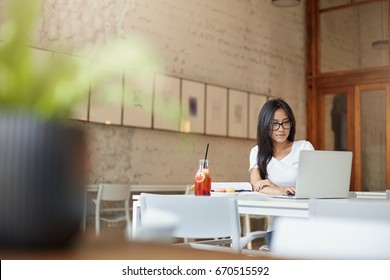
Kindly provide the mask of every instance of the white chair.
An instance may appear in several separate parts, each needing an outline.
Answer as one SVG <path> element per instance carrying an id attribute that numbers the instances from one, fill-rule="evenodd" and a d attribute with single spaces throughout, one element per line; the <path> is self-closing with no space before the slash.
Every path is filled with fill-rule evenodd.
<path id="1" fill-rule="evenodd" d="M 82 229 L 84 232 L 86 231 L 88 214 L 89 211 L 88 210 L 89 203 L 88 203 L 90 199 L 89 198 L 90 193 L 97 193 L 99 186 L 98 184 L 89 184 L 85 186 L 84 198 L 83 217 L 82 225 Z M 92 199 L 91 199 L 92 201 L 94 200 Z"/>
<path id="2" fill-rule="evenodd" d="M 365 260 L 370 259 L 390 259 L 390 223 L 386 223 L 376 220 L 371 221 L 366 219 L 360 220 L 356 219 L 330 218 L 318 218 L 307 219 L 303 218 L 299 219 L 281 218 L 276 221 L 277 230 L 273 234 L 271 254 L 275 257 L 282 258 L 305 259 L 325 259 L 329 260 L 336 259 L 361 259 Z"/>
<path id="3" fill-rule="evenodd" d="M 248 182 L 212 182 L 211 185 L 211 189 L 214 190 L 220 188 L 226 189 L 229 188 L 233 188 L 237 190 L 252 191 L 252 187 L 250 183 Z M 264 228 L 267 229 L 269 221 L 269 217 L 267 216 L 256 215 L 242 214 L 243 229 L 243 233 L 245 234 L 249 234 L 252 230 L 251 229 L 251 219 L 263 219 L 264 221 Z M 188 194 L 193 193 L 194 189 L 194 185 L 189 185 L 187 186 L 186 187 L 185 194 Z M 247 245 L 248 249 L 252 249 L 252 245 L 250 241 Z"/>
<path id="4" fill-rule="evenodd" d="M 212 189 L 221 188 L 234 188 L 237 190 L 252 191 L 252 187 L 251 183 L 247 182 L 212 182 Z M 265 229 L 267 229 L 269 221 L 269 216 L 256 215 L 242 214 L 243 220 L 243 234 L 247 234 L 251 232 L 251 219 L 262 220 L 264 220 L 263 224 Z M 248 249 L 252 249 L 252 245 L 250 241 L 247 245 Z"/>
<path id="5" fill-rule="evenodd" d="M 368 220 L 378 220 L 390 223 L 390 201 L 382 199 L 361 199 L 358 198 L 354 199 L 311 199 L 309 202 L 309 216 L 312 218 L 320 217 L 321 218 L 351 219 Z"/>
<path id="6" fill-rule="evenodd" d="M 288 257 L 310 259 L 390 259 L 390 201 L 381 199 L 311 199 L 309 202 L 309 219 L 279 219 L 276 225 L 277 231 L 275 231 L 272 242 L 272 253 L 279 257 Z"/>
<path id="7" fill-rule="evenodd" d="M 96 235 L 99 236 L 100 234 L 100 221 L 103 221 L 111 223 L 126 221 L 126 229 L 129 233 L 129 227 L 131 226 L 129 202 L 130 199 L 131 187 L 130 185 L 122 184 L 100 184 L 98 189 L 97 198 L 92 200 L 95 204 L 95 225 Z M 113 202 L 123 202 L 123 207 L 103 207 L 104 202 L 112 203 Z"/>
<path id="8" fill-rule="evenodd" d="M 237 202 L 235 197 L 200 197 L 185 195 L 162 195 L 141 193 L 140 197 L 141 213 L 141 222 L 140 231 L 136 236 L 144 235 L 147 231 L 143 225 L 143 218 L 150 209 L 154 211 L 157 209 L 167 212 L 173 213 L 178 219 L 177 225 L 172 231 L 172 236 L 178 238 L 205 239 L 213 239 L 188 243 L 195 248 L 213 250 L 231 250 L 235 252 L 240 252 L 248 243 L 254 239 L 264 237 L 265 231 L 252 232 L 241 238 L 241 230 Z M 232 246 L 229 247 L 215 246 L 228 243 Z M 224 239 L 213 240 L 216 238 L 222 238 Z"/>

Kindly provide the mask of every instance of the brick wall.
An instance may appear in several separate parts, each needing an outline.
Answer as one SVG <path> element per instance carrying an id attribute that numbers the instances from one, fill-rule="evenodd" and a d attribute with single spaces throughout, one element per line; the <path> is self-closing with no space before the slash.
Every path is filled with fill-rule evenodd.
<path id="1" fill-rule="evenodd" d="M 298 123 L 297 138 L 305 138 L 304 45 L 304 4 L 294 8 L 281 8 L 273 7 L 270 0 L 137 0 L 86 0 L 80 1 L 58 0 L 47 0 L 45 6 L 40 10 L 41 16 L 37 27 L 38 35 L 31 40 L 33 45 L 42 48 L 72 54 L 77 54 L 78 49 L 87 44 L 97 44 L 115 38 L 136 34 L 143 36 L 157 48 L 164 63 L 164 73 L 247 91 L 262 93 L 285 98 L 291 105 L 295 111 Z M 248 180 L 248 160 L 250 148 L 256 143 L 252 140 L 241 140 L 125 127 L 80 123 L 90 132 L 91 183 L 106 181 L 113 182 L 150 183 L 191 183 L 199 160 L 203 155 L 206 143 L 210 143 L 210 167 L 216 181 L 237 181 Z"/>

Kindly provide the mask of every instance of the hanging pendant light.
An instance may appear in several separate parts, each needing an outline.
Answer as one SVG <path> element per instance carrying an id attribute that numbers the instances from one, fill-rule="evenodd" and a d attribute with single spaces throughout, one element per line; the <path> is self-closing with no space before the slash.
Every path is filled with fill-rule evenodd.
<path id="1" fill-rule="evenodd" d="M 372 47 L 375 49 L 379 49 L 377 50 L 383 49 L 387 49 L 388 47 L 388 40 L 377 40 L 373 42 L 372 43 Z"/>
<path id="2" fill-rule="evenodd" d="M 382 21 L 381 22 L 382 36 L 380 40 L 375 40 L 377 41 L 372 42 L 372 48 L 380 50 L 383 49 L 387 49 L 388 47 L 388 41 L 389 40 L 385 39 L 384 32 L 385 20 L 384 15 L 385 5 L 384 7 L 385 2 L 382 2 L 382 7 L 381 16 Z"/>
<path id="3" fill-rule="evenodd" d="M 272 0 L 272 4 L 275 6 L 280 7 L 291 7 L 298 6 L 300 4 L 300 0 Z"/>

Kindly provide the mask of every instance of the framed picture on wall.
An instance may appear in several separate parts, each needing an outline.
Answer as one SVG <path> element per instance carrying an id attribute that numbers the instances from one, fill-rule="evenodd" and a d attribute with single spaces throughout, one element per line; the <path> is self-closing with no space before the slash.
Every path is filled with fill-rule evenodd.
<path id="1" fill-rule="evenodd" d="M 205 106 L 205 84 L 199 82 L 191 81 L 183 79 L 182 82 L 181 108 L 181 118 L 180 131 L 185 132 L 204 133 L 204 120 L 205 114 L 204 110 Z"/>
<path id="2" fill-rule="evenodd" d="M 236 137 L 247 138 L 248 136 L 248 93 L 246 92 L 235 90 L 229 89 L 229 97 L 228 104 L 229 102 L 228 121 L 228 136 L 232 137 Z"/>
<path id="3" fill-rule="evenodd" d="M 121 123 L 122 102 L 123 88 L 122 84 L 123 76 L 123 71 L 110 75 L 102 80 L 91 82 L 90 109 L 90 116 L 89 121 L 107 124 L 115 124 L 120 125 Z M 104 65 L 98 65 L 92 64 L 91 68 L 92 67 L 104 67 Z"/>
<path id="4" fill-rule="evenodd" d="M 180 79 L 178 78 L 160 74 L 156 74 L 155 79 L 155 94 L 153 106 L 153 128 L 160 129 L 170 130 L 175 131 L 179 131 L 180 115 Z"/>
<path id="5" fill-rule="evenodd" d="M 212 135 L 225 136 L 227 135 L 227 88 L 220 87 L 211 85 L 207 85 L 206 88 L 206 134 Z"/>
<path id="6" fill-rule="evenodd" d="M 249 124 L 248 135 L 250 139 L 257 139 L 257 123 L 259 114 L 262 107 L 265 103 L 267 101 L 267 97 L 265 96 L 258 95 L 254 94 L 249 94 Z"/>
<path id="7" fill-rule="evenodd" d="M 152 107 L 153 95 L 154 73 L 142 72 L 137 71 L 133 70 L 126 70 L 124 78 L 124 88 L 123 121 L 123 125 L 136 126 L 134 127 L 152 128 Z"/>

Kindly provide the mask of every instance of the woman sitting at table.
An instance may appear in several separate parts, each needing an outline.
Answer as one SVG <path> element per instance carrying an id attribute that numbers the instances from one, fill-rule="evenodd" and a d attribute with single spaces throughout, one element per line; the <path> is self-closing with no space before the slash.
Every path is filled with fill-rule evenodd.
<path id="1" fill-rule="evenodd" d="M 294 141 L 296 129 L 295 117 L 289 105 L 283 99 L 272 99 L 265 103 L 261 110 L 258 118 L 257 137 L 257 145 L 251 149 L 249 161 L 250 161 L 250 181 L 254 191 L 260 192 L 265 194 L 282 195 L 293 195 L 295 192 L 295 187 L 297 174 L 299 154 L 299 150 L 315 150 L 310 142 L 304 140 Z M 266 239 L 268 246 L 270 246 L 274 227 L 275 218 L 271 218 L 267 231 Z"/>

